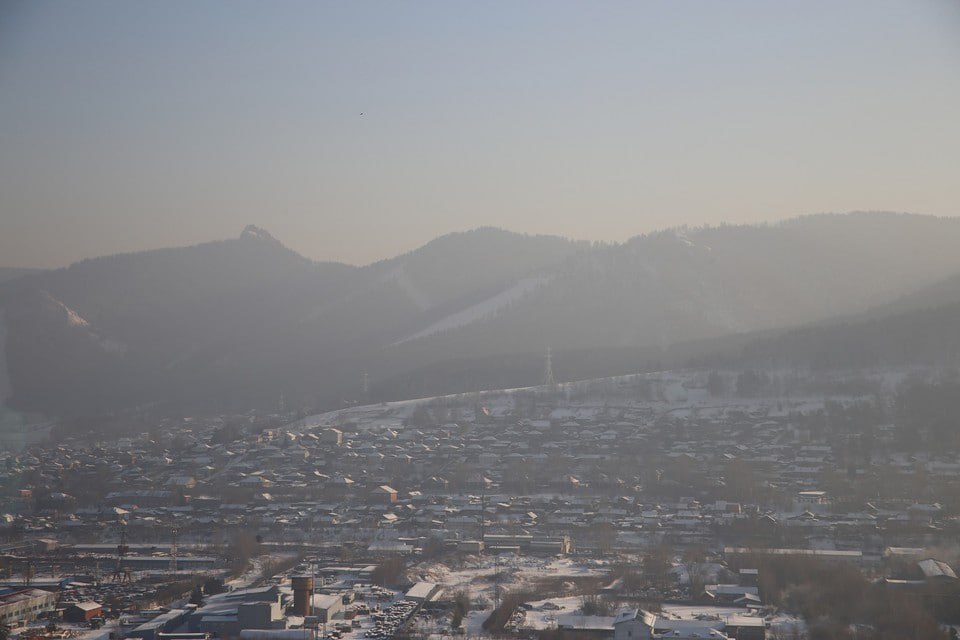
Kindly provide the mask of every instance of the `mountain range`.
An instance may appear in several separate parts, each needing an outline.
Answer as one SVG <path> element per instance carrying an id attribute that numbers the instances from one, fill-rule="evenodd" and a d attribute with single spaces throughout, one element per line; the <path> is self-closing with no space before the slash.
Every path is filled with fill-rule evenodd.
<path id="1" fill-rule="evenodd" d="M 0 274 L 0 336 L 6 335 L 3 363 L 8 374 L 7 405 L 54 415 L 97 413 L 135 407 L 236 410 L 276 406 L 281 394 L 288 406 L 326 408 L 357 402 L 539 383 L 546 347 L 554 349 L 557 378 L 570 379 L 640 370 L 727 349 L 726 363 L 772 362 L 822 366 L 942 358 L 960 309 L 960 219 L 889 213 L 808 215 L 778 224 L 681 228 L 640 236 L 620 244 L 594 244 L 485 228 L 441 237 L 408 254 L 362 267 L 311 261 L 285 247 L 264 230 L 250 225 L 237 238 L 193 246 L 97 258 L 52 271 Z M 885 336 L 904 336 L 923 326 L 923 339 L 884 349 Z"/>

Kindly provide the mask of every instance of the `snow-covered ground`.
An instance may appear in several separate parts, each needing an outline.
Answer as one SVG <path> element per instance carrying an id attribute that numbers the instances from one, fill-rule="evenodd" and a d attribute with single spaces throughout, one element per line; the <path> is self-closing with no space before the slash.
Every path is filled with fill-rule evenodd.
<path id="1" fill-rule="evenodd" d="M 286 561 L 295 556 L 292 554 L 275 553 L 258 556 L 251 559 L 250 565 L 244 573 L 226 582 L 225 585 L 232 589 L 244 589 L 254 586 L 260 581 L 273 576 L 265 575 L 268 565 Z"/>
<path id="2" fill-rule="evenodd" d="M 582 605 L 582 596 L 570 596 L 569 597 L 551 598 L 528 603 L 530 607 L 525 614 L 523 628 L 528 629 L 541 630 L 557 628 L 559 618 L 579 613 Z"/>
<path id="3" fill-rule="evenodd" d="M 490 609 L 486 610 L 471 610 L 464 618 L 462 622 L 462 626 L 465 632 L 468 637 L 474 637 L 487 635 L 482 626 L 484 622 L 490 615 Z"/>
<path id="4" fill-rule="evenodd" d="M 551 417 L 558 419 L 588 419 L 615 410 L 633 414 L 632 421 L 637 422 L 637 412 L 646 412 L 654 416 L 679 418 L 692 417 L 708 418 L 728 415 L 732 412 L 761 413 L 770 417 L 784 416 L 794 412 L 806 413 L 822 409 L 827 399 L 842 402 L 856 400 L 860 396 L 785 395 L 751 398 L 743 398 L 730 393 L 713 397 L 706 388 L 707 370 L 677 370 L 559 383 L 556 390 L 564 398 Z M 292 430 L 305 430 L 351 422 L 358 424 L 363 429 L 386 427 L 401 429 L 404 422 L 420 404 L 443 401 L 457 412 L 455 400 L 465 398 L 465 393 L 444 396 L 428 397 L 346 408 L 309 416 L 286 427 Z M 515 409 L 517 393 L 545 390 L 541 385 L 511 389 L 482 391 L 470 394 L 460 409 L 466 419 L 473 420 L 473 402 L 478 399 L 491 415 L 503 415 Z M 870 379 L 890 392 L 914 371 L 908 368 L 887 368 L 849 373 L 854 379 Z M 767 372 L 772 378 L 781 377 L 786 380 L 802 379 L 805 373 L 785 370 Z M 637 388 L 642 383 L 652 389 L 653 399 L 642 399 Z M 738 372 L 725 371 L 728 386 L 734 383 Z M 843 373 L 832 373 L 833 377 L 843 378 Z"/>
<path id="5" fill-rule="evenodd" d="M 393 344 L 400 344 L 449 330 L 465 326 L 478 321 L 495 315 L 507 306 L 547 283 L 550 279 L 546 276 L 535 276 L 522 279 L 509 288 L 476 304 L 438 320 L 422 330 Z"/>
<path id="6" fill-rule="evenodd" d="M 437 563 L 421 566 L 410 573 L 412 578 L 441 584 L 447 592 L 465 591 L 470 597 L 472 602 L 484 606 L 493 606 L 499 589 L 500 594 L 532 587 L 541 579 L 559 579 L 562 586 L 564 578 L 572 579 L 606 575 L 608 568 L 594 561 L 582 563 L 566 557 L 546 559 L 526 557 L 486 557 L 469 557 L 462 566 L 453 568 Z M 574 585 L 571 581 L 567 588 L 574 590 Z"/>
<path id="7" fill-rule="evenodd" d="M 742 616 L 746 614 L 747 610 L 741 607 L 726 607 L 699 605 L 671 605 L 663 605 L 660 616 L 665 618 L 680 619 L 706 619 L 711 617 L 715 617 L 722 620 L 732 616 Z"/>

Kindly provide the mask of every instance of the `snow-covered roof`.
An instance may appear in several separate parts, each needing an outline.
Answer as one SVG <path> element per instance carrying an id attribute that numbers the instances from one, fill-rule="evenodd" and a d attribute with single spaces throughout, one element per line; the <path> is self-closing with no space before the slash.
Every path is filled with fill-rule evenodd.
<path id="1" fill-rule="evenodd" d="M 933 559 L 925 559 L 917 563 L 926 578 L 936 578 L 941 577 L 953 579 L 957 579 L 957 575 L 947 563 Z"/>

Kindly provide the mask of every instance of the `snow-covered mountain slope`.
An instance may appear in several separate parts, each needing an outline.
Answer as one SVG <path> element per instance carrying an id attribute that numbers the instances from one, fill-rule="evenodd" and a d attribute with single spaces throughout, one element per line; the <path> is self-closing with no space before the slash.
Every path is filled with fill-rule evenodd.
<path id="1" fill-rule="evenodd" d="M 518 301 L 528 294 L 549 282 L 552 277 L 547 275 L 538 275 L 522 279 L 512 286 L 482 301 L 434 322 L 425 328 L 393 344 L 400 344 L 453 329 L 463 327 L 478 321 L 492 317 L 509 305 Z"/>

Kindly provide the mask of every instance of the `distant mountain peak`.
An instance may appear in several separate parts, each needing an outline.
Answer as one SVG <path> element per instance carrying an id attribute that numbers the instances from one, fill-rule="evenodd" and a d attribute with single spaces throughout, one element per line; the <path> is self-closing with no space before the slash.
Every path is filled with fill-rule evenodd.
<path id="1" fill-rule="evenodd" d="M 239 237 L 240 246 L 245 246 L 247 249 L 255 251 L 265 251 L 269 253 L 286 255 L 304 263 L 312 263 L 313 261 L 301 255 L 288 247 L 269 233 L 268 231 L 255 225 L 250 224 L 245 227 Z"/>
<path id="2" fill-rule="evenodd" d="M 251 224 L 246 226 L 243 230 L 240 236 L 241 239 L 247 239 L 266 240 L 274 242 L 278 242 L 269 232 L 264 229 Z"/>

